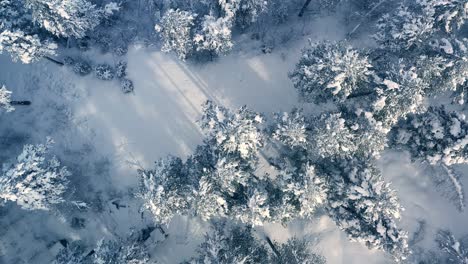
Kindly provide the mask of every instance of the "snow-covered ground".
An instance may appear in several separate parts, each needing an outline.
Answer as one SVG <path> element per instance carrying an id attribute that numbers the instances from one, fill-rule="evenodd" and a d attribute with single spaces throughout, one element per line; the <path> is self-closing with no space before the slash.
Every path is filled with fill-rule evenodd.
<path id="1" fill-rule="evenodd" d="M 128 76 L 135 82 L 134 94 L 124 95 L 116 82 L 99 81 L 92 77 L 77 77 L 69 69 L 44 61 L 30 65 L 15 64 L 6 56 L 0 56 L 0 79 L 15 92 L 15 99 L 32 99 L 33 105 L 19 108 L 11 114 L 0 116 L 4 130 L 23 131 L 24 137 L 17 139 L 22 143 L 40 143 L 49 135 L 54 138 L 67 165 L 75 172 L 72 181 L 80 182 L 73 197 L 93 199 L 97 191 L 109 191 L 102 196 L 121 198 L 128 208 L 117 210 L 109 203 L 99 210 L 80 215 L 79 210 L 73 210 L 74 214 L 87 219 L 86 228 L 77 230 L 69 227 L 70 220 L 60 215 L 49 215 L 39 212 L 24 212 L 11 205 L 0 210 L 0 263 L 49 263 L 52 253 L 46 253 L 52 242 L 62 238 L 81 239 L 93 243 L 101 236 L 112 236 L 109 230 L 113 227 L 125 234 L 132 226 L 143 228 L 148 220 L 139 216 L 137 202 L 128 200 L 128 188 L 135 188 L 137 183 L 136 168 L 150 166 L 153 161 L 170 154 L 186 156 L 201 142 L 202 136 L 196 122 L 200 116 L 202 103 L 209 99 L 229 107 L 246 105 L 255 110 L 265 112 L 286 111 L 299 104 L 296 93 L 287 75 L 297 61 L 300 50 L 310 37 L 335 39 L 344 36 L 336 28 L 336 22 L 326 18 L 310 27 L 315 29 L 286 47 L 275 49 L 270 55 L 248 50 L 249 44 L 240 43 L 243 48 L 227 56 L 206 64 L 183 63 L 173 55 L 135 45 L 128 51 Z M 408 157 L 399 153 L 387 153 L 381 161 L 384 177 L 391 182 L 406 209 L 402 217 L 402 227 L 411 232 L 417 229 L 419 220 L 427 219 L 427 238 L 418 244 L 427 248 L 432 246 L 433 234 L 439 228 L 450 228 L 467 231 L 468 212 L 460 213 L 447 200 L 441 199 L 429 177 L 420 166 L 410 164 Z M 367 250 L 363 245 L 349 242 L 347 238 L 327 216 L 310 223 L 296 222 L 287 227 L 270 225 L 263 228 L 276 239 L 281 241 L 287 235 L 311 235 L 318 238 L 316 250 L 324 255 L 330 263 L 388 263 L 392 260 L 380 252 Z M 176 218 L 170 230 L 170 241 L 152 248 L 154 257 L 163 263 L 174 263 L 193 252 L 194 241 L 186 241 L 187 234 L 202 235 L 203 223 Z M 85 165 L 81 170 L 73 170 L 77 164 Z M 1 145 L 9 151 L 20 151 Z M 114 58 L 102 57 L 102 61 Z"/>

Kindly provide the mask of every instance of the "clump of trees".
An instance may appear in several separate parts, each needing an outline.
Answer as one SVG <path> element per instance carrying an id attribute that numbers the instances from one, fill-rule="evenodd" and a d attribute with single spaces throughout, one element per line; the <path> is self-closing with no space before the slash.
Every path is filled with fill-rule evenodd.
<path id="1" fill-rule="evenodd" d="M 454 191 L 457 195 L 459 207 L 463 209 L 463 189 L 451 166 L 466 163 L 465 124 L 463 115 L 437 107 L 427 107 L 426 99 L 445 92 L 454 92 L 453 96 L 460 103 L 467 82 L 466 75 L 467 50 L 460 32 L 466 18 L 466 5 L 437 1 L 403 1 L 399 7 L 377 22 L 375 38 L 379 47 L 365 50 L 354 48 L 347 42 L 333 42 L 325 41 L 311 44 L 303 50 L 301 57 L 290 77 L 303 102 L 334 104 L 333 108 L 314 116 L 297 108 L 289 113 L 277 113 L 271 120 L 244 107 L 233 112 L 211 102 L 206 102 L 200 124 L 206 135 L 204 142 L 186 161 L 173 157 L 159 160 L 153 169 L 140 170 L 141 186 L 140 193 L 145 205 L 143 209 L 151 211 L 156 221 L 167 225 L 175 214 L 197 216 L 204 220 L 227 218 L 252 226 L 275 222 L 286 224 L 294 218 L 311 219 L 319 208 L 325 211 L 352 240 L 361 242 L 370 248 L 380 249 L 392 255 L 396 261 L 403 261 L 410 253 L 406 232 L 397 227 L 402 209 L 395 192 L 383 178 L 375 162 L 386 148 L 409 150 L 412 157 L 446 169 Z M 196 35 L 198 17 L 191 13 L 186 36 L 184 43 L 188 43 L 188 36 Z M 230 10 L 233 15 L 238 11 L 234 6 Z"/>
<path id="2" fill-rule="evenodd" d="M 109 12 L 110 3 L 104 7 L 100 8 L 86 0 L 59 1 L 59 0 L 50 1 L 38 0 L 21 0 L 15 1 L 5 0 L 0 3 L 0 52 L 7 51 L 11 55 L 13 59 L 26 63 L 30 63 L 36 61 L 42 57 L 55 55 L 58 47 L 55 39 L 60 38 L 82 38 L 86 36 L 86 33 L 92 30 L 114 11 Z"/>

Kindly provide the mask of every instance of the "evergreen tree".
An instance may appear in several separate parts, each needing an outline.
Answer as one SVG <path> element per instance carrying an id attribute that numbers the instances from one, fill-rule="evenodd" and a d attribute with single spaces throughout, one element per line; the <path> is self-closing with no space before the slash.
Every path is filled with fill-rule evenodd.
<path id="1" fill-rule="evenodd" d="M 396 52 L 400 50 L 407 50 L 414 48 L 420 47 L 428 41 L 434 33 L 435 29 L 434 9 L 424 5 L 424 1 L 405 1 L 392 13 L 383 15 L 381 19 L 377 22 L 377 26 L 378 32 L 374 36 L 377 41 L 383 48 L 387 48 Z"/>
<path id="2" fill-rule="evenodd" d="M 207 15 L 203 19 L 201 31 L 196 34 L 194 38 L 195 45 L 197 51 L 206 51 L 212 54 L 217 55 L 221 55 L 225 54 L 231 50 L 233 46 L 231 28 L 232 30 L 232 19 L 228 17 L 221 17 L 217 18 L 211 15 Z"/>
<path id="3" fill-rule="evenodd" d="M 426 161 L 433 165 L 442 163 L 447 166 L 458 164 L 466 164 L 468 161 L 468 125 L 463 114 L 456 112 L 447 112 L 444 107 L 430 107 L 427 112 L 417 115 L 412 115 L 399 126 L 396 134 L 392 142 L 396 146 L 409 151 L 414 159 L 421 159 Z"/>
<path id="4" fill-rule="evenodd" d="M 270 2 L 274 2 L 270 0 L 241 0 L 239 4 L 239 9 L 236 16 L 236 19 L 241 26 L 245 28 L 246 27 L 255 22 L 256 22 L 257 18 L 263 13 L 267 12 Z"/>
<path id="5" fill-rule="evenodd" d="M 134 91 L 134 87 L 133 83 L 130 79 L 124 78 L 122 78 L 120 82 L 121 88 L 124 93 L 130 93 Z"/>
<path id="6" fill-rule="evenodd" d="M 160 24 L 155 27 L 156 31 L 160 33 L 163 41 L 162 51 L 167 52 L 171 51 L 175 51 L 179 58 L 179 59 L 184 60 L 193 52 L 193 37 L 194 21 L 197 15 L 193 13 L 188 11 L 177 10 L 169 9 L 164 15 L 161 20 Z"/>
<path id="7" fill-rule="evenodd" d="M 98 264 L 149 264 L 149 255 L 147 251 L 146 246 L 138 243 L 129 238 L 127 239 L 120 239 L 116 241 L 112 240 L 100 240 L 97 245 L 92 256 L 93 260 L 93 263 Z"/>
<path id="8" fill-rule="evenodd" d="M 361 158 L 350 158 L 346 159 L 336 159 L 321 163 L 321 171 L 326 179 L 328 211 L 330 216 L 344 232 L 346 232 L 352 241 L 357 241 L 363 243 L 368 247 L 383 250 L 393 256 L 396 261 L 400 261 L 405 259 L 409 253 L 406 233 L 402 231 L 397 227 L 396 222 L 401 216 L 401 207 L 395 195 L 395 192 L 382 179 L 380 172 L 371 159 Z"/>
<path id="9" fill-rule="evenodd" d="M 275 127 L 272 135 L 273 139 L 280 141 L 284 145 L 290 148 L 305 148 L 307 144 L 307 135 L 305 118 L 301 110 L 297 109 L 293 109 L 292 113 L 283 112 L 285 113 L 277 113 L 275 116 Z"/>
<path id="10" fill-rule="evenodd" d="M 168 224 L 175 214 L 188 214 L 191 207 L 193 189 L 188 176 L 184 174 L 182 161 L 179 158 L 169 157 L 166 159 L 162 159 L 156 162 L 155 167 L 151 170 L 140 170 L 140 188 L 139 195 L 142 199 L 144 203 L 142 209 L 150 211 L 157 222 L 163 224 Z"/>
<path id="11" fill-rule="evenodd" d="M 396 130 L 392 138 L 392 146 L 409 151 L 413 160 L 420 160 L 428 162 L 431 166 L 439 166 L 443 168 L 437 180 L 439 186 L 443 183 L 451 189 L 450 196 L 460 210 L 464 209 L 465 197 L 463 187 L 458 175 L 451 166 L 457 164 L 466 164 L 468 161 L 468 125 L 463 114 L 456 112 L 447 112 L 444 107 L 430 107 L 427 112 L 422 114 L 409 116 L 407 120 L 404 120 Z M 447 176 L 441 179 L 441 175 Z"/>
<path id="12" fill-rule="evenodd" d="M 16 30 L 12 31 L 8 30 L 4 30 L 4 31 L 0 33 L 0 52 L 7 51 L 12 57 L 13 61 L 20 61 L 26 64 L 36 61 L 42 57 L 47 56 L 51 56 L 56 54 L 57 45 L 49 40 L 42 40 L 36 35 L 29 35 L 24 32 L 20 30 Z"/>
<path id="13" fill-rule="evenodd" d="M 290 75 L 292 81 L 299 94 L 301 100 L 306 102 L 323 103 L 330 101 L 343 102 L 349 97 L 356 93 L 370 90 L 371 76 L 373 75 L 372 66 L 368 59 L 350 46 L 343 42 L 320 42 L 318 43 L 311 43 L 310 46 L 302 51 L 302 55 L 295 69 Z"/>
<path id="14" fill-rule="evenodd" d="M 26 7 L 30 9 L 32 14 L 32 20 L 46 30 L 59 37 L 72 37 L 81 38 L 85 36 L 88 31 L 94 29 L 99 24 L 102 17 L 102 12 L 93 4 L 85 0 L 25 0 Z"/>
<path id="15" fill-rule="evenodd" d="M 213 230 L 205 236 L 205 240 L 199 247 L 197 251 L 199 255 L 191 260 L 190 263 L 218 263 L 222 264 L 235 263 L 276 263 L 307 264 L 325 264 L 326 262 L 323 257 L 312 252 L 310 248 L 310 244 L 304 240 L 296 238 L 289 239 L 286 243 L 282 244 L 274 242 L 267 238 L 269 249 L 267 248 L 266 243 L 253 233 L 253 228 L 234 225 L 229 226 L 224 222 L 218 222 L 213 224 Z"/>
<path id="16" fill-rule="evenodd" d="M 348 157 L 356 155 L 369 155 L 377 158 L 386 146 L 386 138 L 388 131 L 374 117 L 372 112 L 368 112 L 358 109 L 354 114 L 347 111 L 323 113 L 319 118 L 313 119 L 311 123 L 312 129 L 310 138 L 310 142 L 312 146 L 311 150 L 312 154 L 316 153 L 320 158 L 335 157 Z"/>
<path id="17" fill-rule="evenodd" d="M 431 8 L 434 9 L 434 15 L 436 22 L 446 33 L 450 33 L 455 31 L 459 29 L 464 25 L 466 20 L 468 20 L 468 5 L 466 1 L 462 0 L 453 0 L 449 1 L 435 0 L 430 0 L 426 1 L 423 1 L 427 8 Z"/>
<path id="18" fill-rule="evenodd" d="M 308 241 L 294 237 L 286 242 L 278 246 L 278 250 L 279 254 L 278 263 L 299 264 L 325 264 L 326 262 L 324 257 L 315 253 L 310 250 L 310 244 Z"/>
<path id="19" fill-rule="evenodd" d="M 196 258 L 192 259 L 190 263 L 198 263 L 202 264 L 207 263 L 217 263 L 221 264 L 236 263 L 269 263 L 270 254 L 267 249 L 254 235 L 250 227 L 234 226 L 226 226 L 226 222 L 222 222 L 213 224 L 213 230 L 205 235 L 205 240 L 199 247 L 197 251 L 198 255 Z"/>
<path id="20" fill-rule="evenodd" d="M 0 179 L 0 198 L 5 201 L 14 201 L 24 209 L 31 210 L 50 210 L 53 205 L 61 203 L 65 200 L 62 197 L 65 191 L 67 183 L 67 178 L 70 174 L 66 167 L 61 167 L 60 163 L 56 157 L 49 158 L 47 154 L 53 142 L 49 137 L 46 144 L 32 145 L 25 145 L 22 152 L 18 157 L 16 163 L 5 170 L 3 175 Z"/>
<path id="21" fill-rule="evenodd" d="M 375 100 L 372 105 L 373 118 L 378 122 L 380 122 L 384 129 L 389 130 L 401 119 L 404 119 L 409 114 L 422 112 L 424 108 L 424 102 L 427 91 L 427 87 L 422 79 L 418 75 L 415 67 L 405 65 L 401 63 L 397 65 L 392 66 L 390 70 L 386 72 L 386 77 L 379 81 L 379 86 L 376 90 Z"/>
<path id="22" fill-rule="evenodd" d="M 269 190 L 269 198 L 270 209 L 276 221 L 285 224 L 294 219 L 300 218 L 305 219 L 312 219 L 317 210 L 324 207 L 326 203 L 326 183 L 325 179 L 316 173 L 315 167 L 307 163 L 300 165 L 292 165 L 286 162 L 280 165 L 279 171 L 274 182 L 276 189 Z"/>
<path id="23" fill-rule="evenodd" d="M 94 70 L 95 75 L 98 79 L 108 81 L 113 79 L 115 75 L 115 71 L 110 65 L 106 64 L 100 64 L 95 67 Z"/>
<path id="24" fill-rule="evenodd" d="M 87 253 L 85 248 L 80 241 L 74 241 L 70 243 L 59 252 L 52 263 L 55 264 L 92 264 L 92 262 L 87 257 Z"/>

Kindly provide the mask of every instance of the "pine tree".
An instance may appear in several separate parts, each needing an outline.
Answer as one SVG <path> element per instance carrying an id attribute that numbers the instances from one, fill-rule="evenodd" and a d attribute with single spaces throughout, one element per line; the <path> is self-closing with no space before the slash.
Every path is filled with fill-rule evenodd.
<path id="1" fill-rule="evenodd" d="M 280 141 L 283 144 L 290 148 L 305 148 L 307 144 L 306 122 L 302 110 L 297 109 L 293 109 L 291 113 L 283 112 L 285 113 L 277 113 L 275 116 L 275 127 L 272 135 L 273 139 Z"/>
<path id="2" fill-rule="evenodd" d="M 193 13 L 188 11 L 177 10 L 169 9 L 164 15 L 161 20 L 160 24 L 155 27 L 156 31 L 160 33 L 163 43 L 162 51 L 167 52 L 171 51 L 175 51 L 179 58 L 179 59 L 184 60 L 193 52 L 194 47 L 193 43 L 193 39 L 194 21 L 197 15 Z"/>
<path id="3" fill-rule="evenodd" d="M 100 64 L 95 67 L 94 70 L 95 75 L 98 79 L 108 81 L 113 79 L 115 74 L 115 70 L 109 65 L 107 64 Z"/>
<path id="4" fill-rule="evenodd" d="M 8 30 L 4 30 L 4 31 L 0 33 L 0 53 L 4 51 L 9 52 L 12 57 L 13 61 L 20 61 L 26 64 L 36 61 L 42 57 L 47 56 L 52 56 L 56 54 L 57 45 L 54 43 L 47 40 L 44 41 L 39 38 L 38 35 L 29 35 L 24 32 L 20 30 L 16 30 L 12 31 Z"/>
<path id="5" fill-rule="evenodd" d="M 232 30 L 232 19 L 228 17 L 221 17 L 217 18 L 210 15 L 206 15 L 203 20 L 201 31 L 197 33 L 194 37 L 194 41 L 196 46 L 196 51 L 206 51 L 211 54 L 218 55 L 223 55 L 230 51 L 233 46 L 231 28 Z"/>
<path id="6" fill-rule="evenodd" d="M 312 127 L 310 137 L 311 153 L 321 158 L 334 157 L 348 157 L 356 155 L 369 155 L 374 157 L 378 157 L 385 147 L 387 139 L 386 138 L 388 131 L 374 118 L 373 113 L 358 109 L 353 113 L 344 109 L 340 112 L 326 112 L 322 114 L 317 118 L 311 120 L 310 126 Z"/>
<path id="7" fill-rule="evenodd" d="M 264 138 L 264 134 L 258 127 L 263 121 L 263 117 L 259 114 L 248 110 L 245 106 L 240 108 L 237 112 L 232 112 L 221 106 L 215 105 L 212 101 L 207 101 L 203 107 L 203 115 L 200 121 L 200 125 L 207 136 L 207 143 L 215 147 L 215 149 L 221 152 L 221 155 L 246 163 L 246 167 L 252 165 L 252 161 L 255 161 L 255 157 L 263 144 Z"/>
<path id="8" fill-rule="evenodd" d="M 370 90 L 371 75 L 373 74 L 372 67 L 368 59 L 350 46 L 343 42 L 320 42 L 318 43 L 311 43 L 310 46 L 302 51 L 302 56 L 295 69 L 290 75 L 292 81 L 299 94 L 301 100 L 306 102 L 323 103 L 330 101 L 343 102 L 349 97 L 356 93 Z"/>
<path id="9" fill-rule="evenodd" d="M 96 6 L 85 0 L 25 0 L 26 7 L 30 9 L 32 14 L 32 20 L 46 30 L 59 37 L 72 37 L 81 38 L 85 36 L 88 31 L 94 29 L 99 24 L 102 17 L 102 12 Z"/>
<path id="10" fill-rule="evenodd" d="M 191 260 L 190 263 L 218 263 L 222 264 L 235 263 L 280 263 L 303 264 L 325 264 L 326 262 L 323 257 L 312 252 L 309 244 L 306 240 L 295 238 L 290 239 L 284 244 L 273 242 L 268 238 L 264 241 L 254 234 L 252 228 L 235 225 L 229 225 L 224 221 L 213 223 L 213 230 L 206 234 L 204 242 L 199 247 L 197 251 L 199 255 Z M 270 247 L 269 250 L 265 244 L 266 240 Z"/>
<path id="11" fill-rule="evenodd" d="M 49 158 L 47 154 L 53 142 L 49 137 L 46 144 L 32 145 L 25 145 L 22 152 L 18 157 L 16 163 L 5 170 L 3 175 L 0 179 L 0 198 L 5 201 L 14 201 L 24 209 L 31 210 L 50 210 L 52 206 L 64 202 L 63 195 L 66 189 L 67 182 L 67 178 L 70 174 L 66 167 L 62 167 L 56 156 Z"/>
<path id="12" fill-rule="evenodd" d="M 309 219 L 313 218 L 318 209 L 323 208 L 326 203 L 326 181 L 316 173 L 315 167 L 310 164 L 306 163 L 302 165 L 292 165 L 285 162 L 279 165 L 279 171 L 274 182 L 276 188 L 269 191 L 269 202 L 271 213 L 276 221 L 285 224 L 294 219 L 300 218 L 303 219 Z"/>
<path id="13" fill-rule="evenodd" d="M 436 24 L 440 26 L 446 33 L 451 33 L 459 29 L 464 25 L 466 20 L 468 20 L 468 5 L 466 1 L 462 0 L 453 0 L 449 1 L 435 0 L 429 0 L 423 2 L 426 6 L 426 8 L 430 8 L 434 9 L 434 16 L 436 19 Z"/>
<path id="14" fill-rule="evenodd" d="M 122 78 L 120 82 L 122 91 L 125 93 L 130 93 L 134 91 L 134 87 L 133 83 L 130 79 L 124 78 Z"/>
<path id="15" fill-rule="evenodd" d="M 436 174 L 439 187 L 444 183 L 444 187 L 449 186 L 452 199 L 460 210 L 464 209 L 465 199 L 464 190 L 458 175 L 451 166 L 457 164 L 466 164 L 468 161 L 468 125 L 463 114 L 456 112 L 447 112 L 444 107 L 430 107 L 427 112 L 417 115 L 412 115 L 402 122 L 400 126 L 396 129 L 391 142 L 394 147 L 409 151 L 413 160 L 420 160 L 428 162 L 432 166 L 440 166 L 443 170 Z"/>
<path id="16" fill-rule="evenodd" d="M 221 264 L 236 263 L 269 263 L 270 256 L 266 247 L 253 235 L 251 227 L 233 226 L 227 226 L 225 222 L 213 223 L 213 230 L 205 235 L 205 240 L 199 247 L 197 251 L 198 255 L 196 258 L 192 259 L 190 263 L 217 263 Z"/>
<path id="17" fill-rule="evenodd" d="M 55 264 L 92 264 L 87 257 L 87 253 L 85 248 L 80 241 L 74 241 L 70 243 L 59 252 L 52 263 Z"/>
<path id="18" fill-rule="evenodd" d="M 327 193 L 328 211 L 330 216 L 343 231 L 347 233 L 351 240 L 363 243 L 370 248 L 383 250 L 393 256 L 396 261 L 404 260 L 409 253 L 407 241 L 407 234 L 398 228 L 396 222 L 400 218 L 402 209 L 395 195 L 394 191 L 390 189 L 389 184 L 383 181 L 379 170 L 376 168 L 371 159 L 361 158 L 347 158 L 349 159 L 333 160 L 321 164 L 321 172 L 327 177 Z"/>
<path id="19" fill-rule="evenodd" d="M 157 161 L 154 168 L 146 171 L 140 170 L 140 190 L 139 194 L 144 203 L 142 209 L 150 211 L 157 222 L 163 224 L 168 224 L 175 214 L 185 214 L 189 213 L 190 206 L 192 199 L 192 187 L 190 184 L 190 179 L 184 174 L 182 161 L 179 158 L 169 157 L 168 158 Z"/>
<path id="20" fill-rule="evenodd" d="M 434 165 L 440 163 L 449 166 L 456 164 L 466 164 L 468 161 L 468 125 L 463 114 L 456 112 L 447 112 L 444 107 L 430 107 L 427 112 L 417 115 L 412 115 L 399 126 L 397 133 L 392 143 L 396 146 L 408 150 L 414 159 L 422 159 Z"/>
<path id="21" fill-rule="evenodd" d="M 378 20 L 377 25 L 378 32 L 374 36 L 376 40 L 383 48 L 387 48 L 393 51 L 406 50 L 419 47 L 427 42 L 434 33 L 435 29 L 434 9 L 431 8 L 424 5 L 424 1 L 405 1 L 392 13 L 383 15 L 381 19 Z"/>
<path id="22" fill-rule="evenodd" d="M 11 105 L 11 94 L 12 92 L 8 90 L 7 89 L 3 84 L 0 89 L 0 108 L 1 108 L 6 112 L 10 112 L 14 110 L 16 109 Z"/>
<path id="23" fill-rule="evenodd" d="M 299 264 L 325 264 L 326 262 L 324 257 L 315 253 L 311 251 L 310 247 L 310 243 L 308 241 L 301 239 L 296 238 L 298 237 L 293 237 L 286 242 L 277 246 L 279 254 L 278 263 Z"/>
<path id="24" fill-rule="evenodd" d="M 386 72 L 386 77 L 379 81 L 379 86 L 376 90 L 376 95 L 372 107 L 373 117 L 376 121 L 381 123 L 383 128 L 390 130 L 400 119 L 404 119 L 409 114 L 421 112 L 424 108 L 424 101 L 427 91 L 427 87 L 422 79 L 418 75 L 414 66 L 407 66 L 402 63 L 398 65 L 391 66 L 390 70 Z"/>
<path id="25" fill-rule="evenodd" d="M 129 238 L 126 239 L 112 240 L 107 240 L 101 239 L 94 250 L 94 254 L 92 255 L 93 263 L 98 264 L 149 264 L 149 255 L 146 246 L 138 243 Z"/>
<path id="26" fill-rule="evenodd" d="M 257 19 L 262 13 L 266 12 L 268 8 L 271 1 L 265 0 L 241 0 L 239 4 L 239 10 L 238 10 L 236 15 L 236 19 L 240 25 L 244 28 L 257 21 Z"/>

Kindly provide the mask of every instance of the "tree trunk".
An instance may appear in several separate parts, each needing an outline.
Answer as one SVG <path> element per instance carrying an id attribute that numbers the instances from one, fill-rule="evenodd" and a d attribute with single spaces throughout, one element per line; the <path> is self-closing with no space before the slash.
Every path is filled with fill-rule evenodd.
<path id="1" fill-rule="evenodd" d="M 65 63 L 56 60 L 47 56 L 44 56 L 44 58 L 60 66 L 63 66 L 64 64 Z"/>
<path id="2" fill-rule="evenodd" d="M 271 248 L 273 252 L 274 252 L 278 259 L 279 261 L 281 258 L 281 256 L 279 252 L 276 248 L 274 244 L 272 243 L 271 239 L 267 236 L 265 236 L 265 238 L 268 244 Z"/>
<path id="3" fill-rule="evenodd" d="M 306 1 L 300 11 L 298 15 L 300 17 L 302 17 L 311 1 L 312 0 L 306 0 Z"/>
<path id="4" fill-rule="evenodd" d="M 11 101 L 10 104 L 13 105 L 31 105 L 31 101 Z"/>

